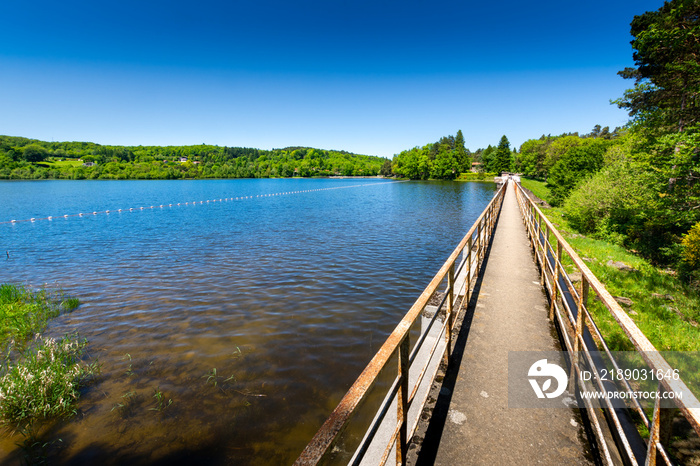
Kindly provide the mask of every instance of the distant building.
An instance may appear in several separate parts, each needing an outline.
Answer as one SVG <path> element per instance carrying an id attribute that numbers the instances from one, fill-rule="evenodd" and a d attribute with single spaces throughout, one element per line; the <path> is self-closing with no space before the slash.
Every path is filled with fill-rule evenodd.
<path id="1" fill-rule="evenodd" d="M 90 161 L 89 162 L 85 162 L 84 161 L 83 166 L 87 167 L 91 167 L 95 165 L 95 163 Z"/>
<path id="2" fill-rule="evenodd" d="M 482 171 L 482 163 L 478 162 L 473 162 L 471 166 L 471 170 L 469 171 L 476 173 Z"/>
<path id="3" fill-rule="evenodd" d="M 183 163 L 188 161 L 188 159 L 185 155 L 185 157 L 180 157 L 179 160 L 180 163 Z"/>

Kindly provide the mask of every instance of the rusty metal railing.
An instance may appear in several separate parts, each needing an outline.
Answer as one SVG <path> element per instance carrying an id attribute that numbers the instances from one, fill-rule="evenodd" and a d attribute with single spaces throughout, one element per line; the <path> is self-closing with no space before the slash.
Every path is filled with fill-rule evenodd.
<path id="1" fill-rule="evenodd" d="M 391 433 L 386 444 L 381 446 L 383 451 L 377 463 L 385 465 L 394 449 L 396 453 L 396 464 L 405 464 L 409 441 L 417 427 L 418 419 L 409 419 L 409 409 L 420 414 L 428 398 L 428 392 L 418 396 L 418 389 L 422 381 L 433 382 L 440 365 L 429 366 L 435 355 L 448 362 L 453 336 L 452 329 L 461 312 L 469 301 L 471 281 L 479 274 L 482 261 L 498 217 L 506 189 L 503 185 L 417 300 L 367 366 L 295 462 L 296 465 L 314 465 L 326 459 L 368 392 L 377 384 L 380 372 L 389 367 L 389 361 L 398 356 L 396 375 L 375 417 L 351 460 L 351 464 L 361 464 L 382 423 L 395 403 L 396 423 L 390 423 Z M 413 346 L 409 355 L 411 327 L 423 313 L 445 278 L 447 283 L 444 295 L 426 327 Z M 430 335 L 438 335 L 433 343 L 424 366 L 416 367 L 417 355 Z M 443 319 L 442 327 L 436 331 L 431 330 L 440 315 Z M 409 384 L 409 369 L 416 381 Z M 421 401 L 415 410 L 415 401 Z"/>
<path id="2" fill-rule="evenodd" d="M 595 388 L 602 391 L 611 391 L 610 382 L 600 377 L 601 369 L 619 369 L 618 361 L 606 342 L 589 309 L 588 294 L 593 291 L 622 330 L 646 365 L 655 371 L 666 374 L 673 369 L 567 242 L 518 184 L 514 183 L 517 199 L 541 273 L 540 279 L 550 298 L 549 318 L 557 323 L 571 361 L 571 378 L 578 382 L 584 369 L 593 374 Z M 670 427 L 674 410 L 660 408 L 661 398 L 658 394 L 665 392 L 683 393 L 682 398 L 673 399 L 680 412 L 700 436 L 700 410 L 698 401 L 681 378 L 661 377 L 658 383 L 656 400 L 650 417 L 637 400 L 633 399 L 630 407 L 604 398 L 601 405 L 595 406 L 589 398 L 582 399 L 602 453 L 603 460 L 609 464 L 623 463 L 634 465 L 640 464 L 655 465 L 659 460 L 667 464 L 672 464 L 667 448 L 662 439 L 670 437 Z M 563 254 L 567 255 L 581 276 L 580 287 L 575 287 L 572 279 L 562 263 Z M 628 411 L 636 413 L 649 434 L 649 440 L 644 440 Z M 622 378 L 613 389 L 632 391 L 629 382 Z"/>

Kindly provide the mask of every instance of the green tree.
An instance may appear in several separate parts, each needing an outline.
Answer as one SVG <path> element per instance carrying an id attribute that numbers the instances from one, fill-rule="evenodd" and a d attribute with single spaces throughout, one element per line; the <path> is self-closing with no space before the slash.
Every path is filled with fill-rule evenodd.
<path id="1" fill-rule="evenodd" d="M 458 130 L 454 140 L 455 146 L 456 157 L 458 166 L 460 172 L 468 172 L 471 168 L 471 158 L 468 150 L 466 149 L 464 137 L 461 130 L 462 129 Z"/>
<path id="2" fill-rule="evenodd" d="M 700 3 L 696 0 L 673 0 L 666 3 L 657 11 L 651 11 L 634 17 L 631 26 L 633 52 L 636 68 L 627 68 L 617 73 L 625 79 L 635 79 L 635 87 L 625 92 L 624 97 L 615 101 L 619 107 L 627 109 L 633 118 L 643 121 L 648 121 L 664 130 L 674 128 L 681 133 L 686 127 L 700 122 Z"/>
<path id="3" fill-rule="evenodd" d="M 548 144 L 550 142 L 549 138 L 545 139 L 544 136 L 540 139 L 531 139 L 524 142 L 520 147 L 519 162 L 519 170 L 527 176 L 544 179 L 547 173 L 544 165 Z"/>
<path id="4" fill-rule="evenodd" d="M 24 147 L 23 152 L 23 157 L 25 161 L 33 163 L 40 162 L 46 159 L 48 155 L 48 151 L 43 147 L 37 144 L 31 144 Z"/>
<path id="5" fill-rule="evenodd" d="M 493 166 L 493 171 L 500 174 L 502 172 L 509 172 L 513 170 L 514 166 L 514 160 L 513 155 L 510 149 L 510 144 L 505 134 L 501 139 L 498 146 L 495 151 Z"/>
<path id="6" fill-rule="evenodd" d="M 547 182 L 552 194 L 552 203 L 555 205 L 560 205 L 578 183 L 597 172 L 603 167 L 604 161 L 604 155 L 611 143 L 609 141 L 601 139 L 585 139 L 581 144 L 571 147 L 557 162 L 550 170 Z"/>
<path id="7" fill-rule="evenodd" d="M 392 164 L 391 160 L 387 159 L 386 159 L 383 164 L 380 170 L 380 174 L 383 176 L 392 176 Z"/>

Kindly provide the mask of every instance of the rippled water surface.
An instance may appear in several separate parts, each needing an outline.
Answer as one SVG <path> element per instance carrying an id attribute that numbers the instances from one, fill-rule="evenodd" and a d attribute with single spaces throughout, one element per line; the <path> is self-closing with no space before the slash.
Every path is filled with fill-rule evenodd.
<path id="1" fill-rule="evenodd" d="M 53 321 L 48 330 L 53 336 L 76 331 L 89 340 L 89 353 L 102 363 L 102 373 L 83 393 L 76 419 L 50 427 L 46 439 L 62 439 L 52 451 L 52 462 L 68 464 L 123 463 L 291 464 L 493 196 L 493 183 L 402 182 L 368 179 L 281 180 L 119 181 L 78 181 L 0 182 L 0 222 L 52 216 L 52 220 L 0 224 L 0 281 L 61 289 L 82 301 L 78 309 Z M 15 459 L 17 436 L 2 439 L 0 462 Z M 159 412 L 153 395 L 158 389 L 173 403 Z"/>

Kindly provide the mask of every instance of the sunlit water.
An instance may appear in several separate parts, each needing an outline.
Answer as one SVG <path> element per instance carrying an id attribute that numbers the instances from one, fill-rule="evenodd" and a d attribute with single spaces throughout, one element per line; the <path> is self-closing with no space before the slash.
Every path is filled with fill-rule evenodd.
<path id="1" fill-rule="evenodd" d="M 50 426 L 45 441 L 62 439 L 49 449 L 51 464 L 194 464 L 291 464 L 492 197 L 495 187 L 492 183 L 388 182 L 384 180 L 286 180 L 0 182 L 0 222 L 54 216 L 52 220 L 0 224 L 0 281 L 60 289 L 82 301 L 78 309 L 53 321 L 46 332 L 56 336 L 76 331 L 89 340 L 89 355 L 102 363 L 102 374 L 86 388 L 80 401 L 78 417 Z M 2 439 L 0 462 L 17 460 L 19 435 Z M 155 391 L 164 393 L 163 406 L 154 397 Z M 84 217 L 61 217 L 84 212 Z"/>

